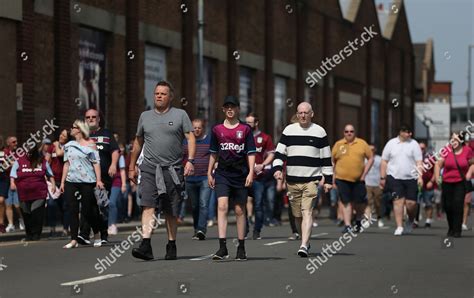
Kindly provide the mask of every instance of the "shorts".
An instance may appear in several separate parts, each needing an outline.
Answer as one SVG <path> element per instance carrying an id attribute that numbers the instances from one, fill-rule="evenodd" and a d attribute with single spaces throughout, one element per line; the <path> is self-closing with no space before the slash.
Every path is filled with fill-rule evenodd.
<path id="1" fill-rule="evenodd" d="M 176 217 L 179 215 L 180 204 L 184 197 L 183 193 L 185 188 L 184 186 L 183 167 L 175 167 L 180 182 L 180 186 L 175 184 L 169 172 L 166 168 L 163 168 L 163 173 L 166 190 L 166 193 L 159 196 L 158 193 L 158 189 L 156 184 L 155 173 L 146 172 L 142 170 L 139 185 L 137 189 L 140 199 L 140 206 L 147 207 L 158 208 L 163 211 L 166 215 L 170 215 Z"/>
<path id="2" fill-rule="evenodd" d="M 17 206 L 21 205 L 19 203 L 18 193 L 15 189 L 15 191 L 12 191 L 10 188 L 8 192 L 8 197 L 5 201 L 6 206 L 9 206 L 13 205 Z"/>
<path id="3" fill-rule="evenodd" d="M 440 204 L 442 199 L 442 194 L 441 190 L 437 189 L 434 189 L 434 203 L 436 204 Z"/>
<path id="4" fill-rule="evenodd" d="M 433 189 L 431 190 L 423 190 L 421 193 L 421 202 L 419 203 L 424 203 L 425 205 L 425 207 L 430 207 L 433 205 L 434 201 L 434 191 Z"/>
<path id="5" fill-rule="evenodd" d="M 404 198 L 408 200 L 417 201 L 417 197 L 418 187 L 416 179 L 407 179 L 409 180 L 396 179 L 391 176 L 387 176 L 386 185 L 386 190 L 391 196 L 393 200 L 398 200 L 396 199 Z"/>
<path id="6" fill-rule="evenodd" d="M 222 183 L 220 183 L 215 185 L 215 191 L 217 198 L 218 199 L 222 197 L 227 197 L 235 203 L 240 204 L 245 204 L 249 195 L 249 189 L 245 187 L 241 188 L 230 186 L 226 184 Z"/>
<path id="7" fill-rule="evenodd" d="M 4 177 L 0 178 L 0 197 L 8 198 L 9 186 L 9 182 L 8 177 L 2 178 Z"/>
<path id="8" fill-rule="evenodd" d="M 367 203 L 367 193 L 366 189 L 365 182 L 361 181 L 353 182 L 337 179 L 336 180 L 336 184 L 340 199 L 343 204 L 347 204 L 352 202 L 355 203 Z"/>
<path id="9" fill-rule="evenodd" d="M 319 181 L 311 181 L 313 182 L 299 183 L 287 183 L 288 195 L 293 215 L 296 217 L 302 217 L 303 211 L 313 211 L 314 201 L 316 200 L 318 192 L 318 185 Z"/>

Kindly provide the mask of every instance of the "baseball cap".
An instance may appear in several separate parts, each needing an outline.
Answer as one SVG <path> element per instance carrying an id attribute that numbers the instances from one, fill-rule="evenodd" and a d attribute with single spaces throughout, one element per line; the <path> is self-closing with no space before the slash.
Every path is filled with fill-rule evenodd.
<path id="1" fill-rule="evenodd" d="M 223 106 L 227 104 L 232 104 L 236 106 L 240 107 L 240 103 L 237 97 L 233 96 L 226 96 L 224 99 Z"/>

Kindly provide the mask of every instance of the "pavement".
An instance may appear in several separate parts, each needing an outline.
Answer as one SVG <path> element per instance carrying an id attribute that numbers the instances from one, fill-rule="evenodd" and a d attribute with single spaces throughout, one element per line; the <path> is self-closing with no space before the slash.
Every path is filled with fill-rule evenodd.
<path id="1" fill-rule="evenodd" d="M 310 258 L 301 258 L 296 255 L 300 242 L 287 240 L 290 230 L 288 223 L 275 227 L 264 227 L 261 240 L 246 240 L 247 261 L 235 261 L 236 245 L 236 227 L 231 224 L 228 229 L 228 247 L 231 258 L 224 261 L 211 261 L 211 255 L 218 249 L 217 226 L 209 228 L 206 241 L 192 240 L 193 228 L 188 226 L 180 226 L 177 240 L 178 261 L 164 261 L 166 240 L 165 231 L 159 228 L 151 240 L 156 260 L 145 262 L 131 257 L 131 248 L 124 245 L 136 238 L 131 229 L 119 228 L 119 234 L 111 237 L 108 245 L 98 248 L 86 246 L 68 250 L 61 249 L 68 239 L 47 239 L 35 242 L 19 241 L 1 241 L 0 246 L 0 297 L 69 297 L 73 296 L 96 297 L 336 297 L 474 297 L 474 286 L 471 280 L 474 272 L 473 252 L 474 234 L 472 230 L 463 233 L 463 238 L 445 238 L 447 229 L 445 221 L 436 221 L 431 229 L 417 228 L 412 234 L 399 237 L 393 236 L 394 222 L 388 222 L 382 230 L 373 224 L 359 234 L 342 234 L 341 229 L 328 219 L 322 219 L 312 233 Z M 328 255 L 321 252 L 329 244 L 333 252 Z M 310 259 L 317 267 L 311 266 Z M 344 246 L 334 245 L 343 242 Z"/>

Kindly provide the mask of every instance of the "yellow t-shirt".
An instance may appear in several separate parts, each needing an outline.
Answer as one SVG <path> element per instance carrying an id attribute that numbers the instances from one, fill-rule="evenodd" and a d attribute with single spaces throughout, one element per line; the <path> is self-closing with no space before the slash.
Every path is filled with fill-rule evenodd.
<path id="1" fill-rule="evenodd" d="M 372 155 L 369 145 L 361 138 L 355 138 L 353 142 L 350 144 L 343 138 L 335 143 L 332 149 L 332 156 L 335 164 L 336 179 L 344 180 L 346 181 L 355 182 L 359 180 L 363 173 L 365 165 L 365 158 L 369 159 Z"/>

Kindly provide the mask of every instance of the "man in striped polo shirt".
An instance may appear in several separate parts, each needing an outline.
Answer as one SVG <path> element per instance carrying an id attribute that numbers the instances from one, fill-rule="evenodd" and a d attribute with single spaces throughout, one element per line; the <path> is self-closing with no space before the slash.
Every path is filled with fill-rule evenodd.
<path id="1" fill-rule="evenodd" d="M 192 121 L 193 129 L 193 133 L 196 139 L 196 152 L 194 160 L 191 161 L 185 157 L 183 160 L 184 165 L 188 160 L 194 164 L 194 174 L 186 177 L 186 182 L 185 186 L 188 197 L 191 198 L 193 214 L 194 234 L 192 239 L 197 240 L 205 240 L 207 228 L 207 220 L 211 190 L 208 184 L 207 172 L 209 161 L 210 135 L 204 133 L 206 132 L 203 119 L 196 118 Z M 183 143 L 183 156 L 188 157 L 188 143 L 186 138 Z"/>
<path id="2" fill-rule="evenodd" d="M 301 257 L 307 257 L 310 246 L 309 239 L 311 234 L 313 201 L 316 199 L 318 183 L 324 177 L 324 191 L 327 192 L 332 188 L 333 170 L 331 159 L 331 152 L 326 132 L 322 127 L 311 122 L 314 113 L 310 104 L 306 102 L 298 104 L 297 111 L 297 116 L 298 122 L 288 125 L 283 132 L 280 141 L 277 146 L 273 166 L 275 170 L 274 177 L 277 179 L 283 179 L 282 171 L 284 162 L 286 161 L 286 178 L 292 212 L 295 217 L 296 223 L 301 232 L 302 240 L 298 255 Z"/>

